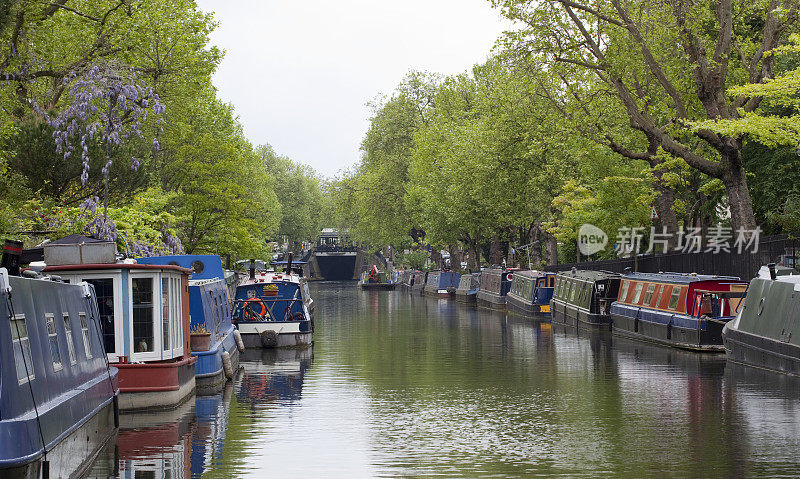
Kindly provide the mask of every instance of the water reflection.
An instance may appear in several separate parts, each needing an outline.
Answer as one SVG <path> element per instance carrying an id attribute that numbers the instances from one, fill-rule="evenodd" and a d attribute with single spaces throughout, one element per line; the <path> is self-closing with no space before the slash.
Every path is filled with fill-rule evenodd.
<path id="1" fill-rule="evenodd" d="M 591 332 L 399 291 L 360 291 L 351 283 L 312 284 L 317 307 L 314 349 L 248 350 L 241 358 L 242 369 L 232 385 L 218 396 L 199 398 L 170 413 L 125 416 L 116 451 L 100 457 L 96 470 L 127 477 L 216 477 L 277 475 L 302 477 L 359 476 L 527 477 L 531 475 L 581 477 L 770 477 L 800 475 L 800 380 L 726 363 L 723 356 L 692 353 L 616 337 L 607 332 Z"/>

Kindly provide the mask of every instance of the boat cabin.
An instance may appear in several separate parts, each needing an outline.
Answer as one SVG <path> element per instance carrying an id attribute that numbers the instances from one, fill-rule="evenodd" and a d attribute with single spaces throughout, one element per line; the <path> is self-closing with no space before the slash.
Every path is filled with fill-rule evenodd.
<path id="1" fill-rule="evenodd" d="M 307 319 L 304 310 L 304 303 L 303 288 L 299 276 L 287 273 L 281 273 L 261 272 L 251 279 L 245 279 L 237 288 L 234 302 L 233 323 L 270 321 L 274 322 L 289 321 L 302 321 Z"/>

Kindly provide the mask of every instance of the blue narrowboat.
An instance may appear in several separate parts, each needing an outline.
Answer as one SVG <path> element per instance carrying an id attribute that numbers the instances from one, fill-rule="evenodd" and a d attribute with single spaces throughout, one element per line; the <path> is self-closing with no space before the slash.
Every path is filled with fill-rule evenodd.
<path id="1" fill-rule="evenodd" d="M 507 306 L 506 302 L 508 294 L 515 271 L 507 269 L 495 268 L 481 271 L 480 288 L 476 295 L 478 306 L 490 309 L 501 310 L 506 310 Z"/>
<path id="2" fill-rule="evenodd" d="M 191 355 L 198 359 L 195 368 L 195 380 L 198 395 L 212 394 L 221 390 L 227 380 L 232 379 L 234 371 L 238 368 L 240 349 L 237 344 L 238 333 L 232 323 L 232 312 L 220 256 L 216 255 L 176 255 L 142 258 L 136 259 L 139 264 L 166 265 L 175 265 L 191 270 L 189 278 L 189 302 L 191 345 L 192 350 Z M 208 345 L 204 343 L 208 334 Z"/>
<path id="3" fill-rule="evenodd" d="M 518 271 L 513 274 L 511 285 L 506 300 L 508 310 L 528 316 L 550 316 L 550 301 L 553 295 L 555 278 L 555 273 L 536 271 Z"/>
<path id="4" fill-rule="evenodd" d="M 263 271 L 256 273 L 255 268 L 250 268 L 248 277 L 244 278 L 237 287 L 236 292 L 233 318 L 246 348 L 261 348 L 305 346 L 312 343 L 313 319 L 307 307 L 307 290 L 305 279 L 292 272 L 291 266 L 284 272 L 271 272 Z"/>
<path id="5" fill-rule="evenodd" d="M 455 293 L 456 288 L 458 287 L 460 279 L 460 274 L 458 273 L 447 271 L 433 271 L 428 273 L 428 275 L 424 289 L 425 295 L 447 298 L 452 297 Z"/>
<path id="6" fill-rule="evenodd" d="M 30 271 L 30 277 L 10 276 L 6 268 L 0 269 L 0 381 L 0 477 L 81 477 L 89 467 L 100 450 L 114 435 L 118 424 L 118 371 L 107 363 L 101 337 L 96 292 L 88 283 L 68 284 L 55 277 L 43 278 Z"/>
<path id="7" fill-rule="evenodd" d="M 475 304 L 477 293 L 480 287 L 480 273 L 468 273 L 462 275 L 460 279 L 459 284 L 455 292 L 455 297 L 456 301 L 467 303 Z"/>
<path id="8" fill-rule="evenodd" d="M 723 351 L 722 330 L 726 323 L 734 317 L 748 284 L 736 277 L 670 273 L 633 273 L 622 276 L 617 300 L 611 305 L 612 333 L 681 348 L 702 351 Z"/>

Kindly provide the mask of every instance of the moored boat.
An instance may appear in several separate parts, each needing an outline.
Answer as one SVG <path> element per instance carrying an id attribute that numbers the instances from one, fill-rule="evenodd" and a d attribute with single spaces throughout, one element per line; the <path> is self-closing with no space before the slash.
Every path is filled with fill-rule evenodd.
<path id="1" fill-rule="evenodd" d="M 391 279 L 391 274 L 384 271 L 370 270 L 361 273 L 358 285 L 361 289 L 378 289 L 391 290 L 395 288 L 395 284 Z"/>
<path id="2" fill-rule="evenodd" d="M 553 322 L 578 327 L 593 329 L 611 329 L 610 307 L 617 298 L 621 278 L 619 274 L 599 271 L 578 270 L 557 273 L 554 292 L 551 302 L 551 313 Z"/>
<path id="3" fill-rule="evenodd" d="M 301 276 L 293 273 L 290 266 L 286 272 L 256 272 L 251 268 L 248 276 L 237 286 L 233 319 L 243 339 L 245 347 L 254 348 L 288 347 L 309 345 L 312 341 L 313 322 L 304 297 L 307 291 L 304 286 L 305 282 Z"/>
<path id="4" fill-rule="evenodd" d="M 176 255 L 142 258 L 136 261 L 141 264 L 177 265 L 192 271 L 189 278 L 189 300 L 191 347 L 191 355 L 197 359 L 195 370 L 196 389 L 198 394 L 212 394 L 222 390 L 225 382 L 233 378 L 234 371 L 238 368 L 240 351 L 237 346 L 236 331 L 232 323 L 232 312 L 221 259 L 218 255 Z"/>
<path id="5" fill-rule="evenodd" d="M 449 271 L 433 271 L 428 273 L 427 279 L 424 289 L 424 293 L 427 295 L 445 298 L 453 297 L 460 280 L 460 274 Z"/>
<path id="6" fill-rule="evenodd" d="M 424 289 L 425 272 L 419 271 L 409 271 L 403 283 L 403 288 L 410 292 L 411 292 L 415 285 L 422 283 Z"/>
<path id="7" fill-rule="evenodd" d="M 478 306 L 491 309 L 502 310 L 506 310 L 506 297 L 513 279 L 514 271 L 506 269 L 495 268 L 482 270 L 480 280 L 480 288 L 476 295 Z"/>
<path id="8" fill-rule="evenodd" d="M 460 280 L 455 292 L 455 297 L 456 301 L 475 304 L 476 302 L 476 296 L 480 286 L 480 273 L 468 273 L 461 275 Z"/>
<path id="9" fill-rule="evenodd" d="M 115 435 L 118 422 L 118 370 L 108 365 L 104 355 L 98 320 L 96 293 L 88 283 L 66 284 L 55 278 L 9 276 L 7 268 L 0 269 L 0 396 L 0 477 L 49 477 L 82 477 L 101 449 Z"/>
<path id="10" fill-rule="evenodd" d="M 723 351 L 722 338 L 722 328 L 735 315 L 748 284 L 735 277 L 671 273 L 632 273 L 622 276 L 618 297 L 611 307 L 612 327 L 613 333 L 681 348 L 702 351 Z"/>
<path id="11" fill-rule="evenodd" d="M 409 290 L 414 294 L 423 294 L 427 283 L 428 272 L 419 272 L 414 275 L 412 284 Z"/>
<path id="12" fill-rule="evenodd" d="M 510 288 L 506 298 L 507 307 L 509 311 L 529 316 L 550 317 L 550 301 L 552 297 L 555 278 L 555 274 L 541 271 L 518 271 L 513 274 Z"/>
<path id="13" fill-rule="evenodd" d="M 735 319 L 727 323 L 723 331 L 723 337 L 727 358 L 734 362 L 796 376 L 800 376 L 800 300 L 797 295 L 800 290 L 800 275 L 777 275 L 774 265 L 762 268 L 757 277 L 751 280 L 744 303 Z"/>
<path id="14" fill-rule="evenodd" d="M 129 410 L 175 407 L 190 397 L 195 389 L 195 366 L 197 359 L 191 355 L 189 344 L 189 309 L 188 292 L 189 270 L 173 265 L 159 265 L 137 264 L 135 260 L 115 261 L 113 245 L 110 257 L 102 251 L 106 246 L 101 243 L 86 243 L 58 249 L 49 254 L 49 246 L 45 247 L 46 272 L 59 275 L 72 283 L 84 281 L 93 285 L 96 290 L 103 341 L 108 359 L 119 371 L 119 406 L 122 411 Z"/>

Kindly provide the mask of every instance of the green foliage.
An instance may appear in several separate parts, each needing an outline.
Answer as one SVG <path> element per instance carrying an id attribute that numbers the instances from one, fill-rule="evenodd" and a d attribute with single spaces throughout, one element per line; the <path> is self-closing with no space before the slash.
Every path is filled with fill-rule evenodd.
<path id="1" fill-rule="evenodd" d="M 411 268 L 417 270 L 424 270 L 429 258 L 428 250 L 424 249 L 419 249 L 408 252 L 410 253 L 397 253 L 397 262 L 402 265 L 406 265 Z"/>

